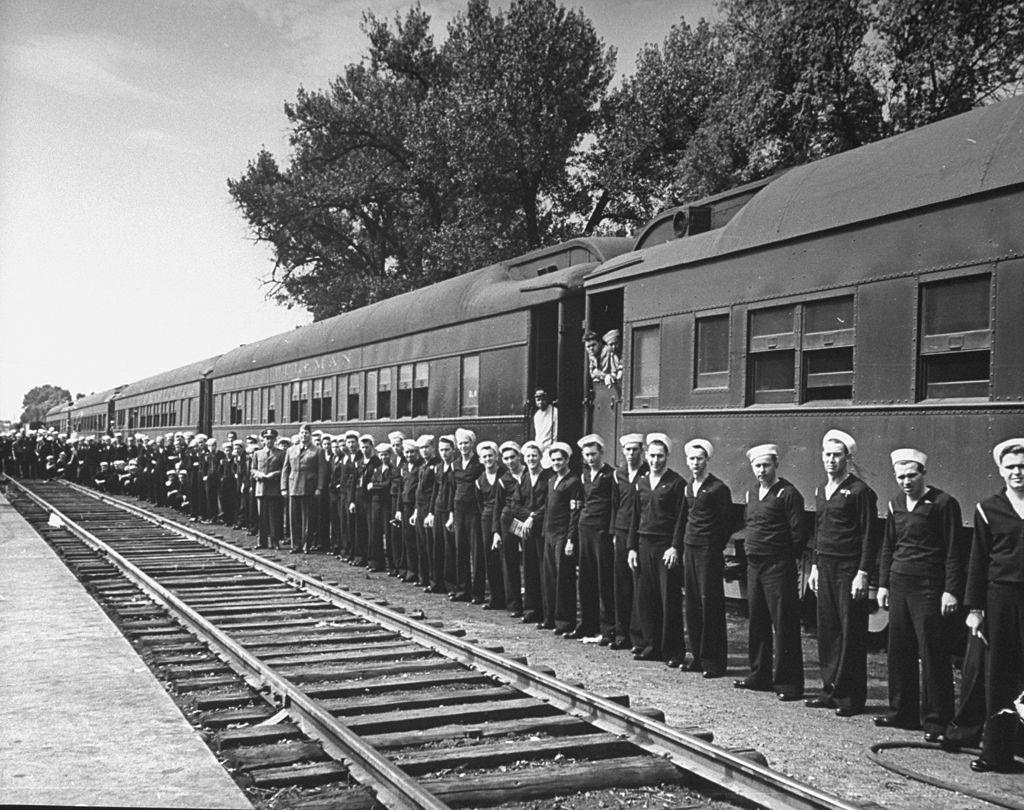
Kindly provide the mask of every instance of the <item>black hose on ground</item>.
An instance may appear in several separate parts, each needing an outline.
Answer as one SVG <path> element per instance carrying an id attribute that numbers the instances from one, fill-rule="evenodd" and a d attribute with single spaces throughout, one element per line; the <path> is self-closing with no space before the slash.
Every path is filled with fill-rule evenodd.
<path id="1" fill-rule="evenodd" d="M 1024 810 L 1024 802 L 1015 800 L 1003 794 L 995 794 L 987 791 L 970 789 L 962 785 L 922 773 L 897 763 L 885 761 L 879 754 L 880 751 L 902 748 L 916 748 L 930 750 L 944 750 L 937 744 L 918 742 L 901 742 L 889 741 L 872 744 L 867 755 L 869 759 L 882 767 L 908 778 L 953 792 L 957 792 L 1008 810 Z M 962 752 L 980 756 L 980 750 L 966 747 L 958 750 Z"/>

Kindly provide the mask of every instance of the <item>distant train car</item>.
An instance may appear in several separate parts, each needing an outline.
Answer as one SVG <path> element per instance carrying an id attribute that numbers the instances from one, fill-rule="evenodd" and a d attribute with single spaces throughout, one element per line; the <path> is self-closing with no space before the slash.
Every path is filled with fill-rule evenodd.
<path id="1" fill-rule="evenodd" d="M 83 434 L 102 434 L 113 428 L 114 422 L 114 398 L 123 386 L 114 388 L 80 398 L 70 405 L 68 415 L 69 431 Z"/>
<path id="2" fill-rule="evenodd" d="M 632 240 L 617 238 L 572 240 L 227 352 L 215 364 L 210 376 L 214 392 L 213 431 L 221 439 L 227 431 L 256 432 L 271 425 L 288 432 L 307 421 L 334 432 L 350 428 L 382 437 L 397 428 L 410 435 L 447 433 L 460 425 L 473 426 L 483 437 L 524 440 L 526 433 L 525 403 L 530 387 L 543 386 L 558 396 L 564 435 L 578 435 L 582 427 L 582 278 L 600 264 L 632 247 Z"/>
<path id="3" fill-rule="evenodd" d="M 69 416 L 71 408 L 70 404 L 65 403 L 60 405 L 55 406 L 48 411 L 44 421 L 47 429 L 52 429 L 60 433 L 67 435 L 69 432 Z"/>
<path id="4" fill-rule="evenodd" d="M 114 401 L 113 430 L 152 436 L 174 431 L 188 431 L 209 433 L 211 428 L 212 385 L 209 375 L 218 359 L 219 355 L 126 385 L 119 392 Z"/>

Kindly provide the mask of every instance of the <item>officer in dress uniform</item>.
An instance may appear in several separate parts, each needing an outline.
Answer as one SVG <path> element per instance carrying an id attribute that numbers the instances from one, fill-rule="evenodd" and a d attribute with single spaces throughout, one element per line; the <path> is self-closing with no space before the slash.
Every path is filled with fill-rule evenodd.
<path id="1" fill-rule="evenodd" d="M 686 480 L 667 465 L 673 442 L 663 433 L 649 433 L 645 439 L 648 473 L 635 479 L 636 500 L 628 544 L 629 548 L 628 563 L 638 574 L 636 597 L 641 628 L 643 649 L 633 656 L 638 660 L 664 660 L 672 669 L 682 665 L 685 655 L 682 595 L 682 570 L 681 561 L 687 513 Z"/>
<path id="2" fill-rule="evenodd" d="M 526 475 L 519 444 L 513 441 L 506 441 L 498 448 L 504 470 L 503 474 L 498 477 L 495 496 L 494 519 L 489 535 L 492 539 L 492 544 L 497 543 L 500 550 L 503 588 L 506 607 L 512 618 L 521 618 L 523 614 L 521 565 L 522 556 L 521 539 L 513 530 L 512 523 L 521 485 Z"/>
<path id="3" fill-rule="evenodd" d="M 927 455 L 911 447 L 891 452 L 893 471 L 903 493 L 889 501 L 881 554 L 879 587 L 876 597 L 880 606 L 889 610 L 888 667 L 890 713 L 873 719 L 876 726 L 914 729 L 924 727 L 926 741 L 938 741 L 954 714 L 954 683 L 949 641 L 964 594 L 968 548 L 958 538 L 962 520 L 959 503 L 946 493 L 925 483 Z"/>
<path id="4" fill-rule="evenodd" d="M 781 701 L 800 700 L 803 696 L 804 678 L 801 642 L 797 566 L 804 544 L 803 513 L 804 501 L 798 490 L 787 480 L 778 476 L 778 447 L 773 444 L 762 444 L 748 450 L 747 457 L 758 483 L 747 490 L 745 498 L 745 548 L 748 561 L 747 588 L 749 618 L 748 627 L 748 654 L 751 672 L 745 679 L 734 681 L 734 688 L 764 691 L 774 690 Z"/>
<path id="5" fill-rule="evenodd" d="M 291 533 L 291 550 L 306 553 L 312 550 L 314 522 L 317 499 L 326 491 L 328 471 L 327 462 L 321 449 L 312 443 L 312 432 L 308 423 L 299 427 L 299 441 L 286 452 L 281 474 L 282 495 L 288 495 Z"/>
<path id="6" fill-rule="evenodd" d="M 615 470 L 616 497 L 614 521 L 615 621 L 615 640 L 610 644 L 611 649 L 630 649 L 635 654 L 642 652 L 644 648 L 635 596 L 637 573 L 628 563 L 628 542 L 633 520 L 637 478 L 647 474 L 649 470 L 643 451 L 644 435 L 637 433 L 622 435 L 619 440 L 626 463 Z"/>
<path id="7" fill-rule="evenodd" d="M 724 550 L 730 534 L 731 492 L 727 485 L 707 470 L 708 462 L 715 451 L 710 441 L 698 438 L 687 442 L 684 448 L 688 467 L 694 479 L 686 486 L 687 514 L 683 548 L 684 610 L 689 644 L 693 658 L 689 667 L 690 671 L 702 671 L 704 679 L 724 676 L 727 666 L 727 641 L 723 573 L 724 569 Z"/>
<path id="8" fill-rule="evenodd" d="M 876 564 L 878 541 L 875 526 L 877 499 L 874 491 L 848 469 L 849 458 L 856 452 L 856 442 L 848 433 L 832 429 L 822 439 L 822 456 L 827 482 L 815 489 L 815 530 L 812 542 L 815 557 L 807 583 L 817 596 L 817 637 L 823 689 L 819 696 L 805 701 L 811 708 L 834 708 L 837 716 L 848 717 L 863 711 L 867 693 L 868 577 Z"/>
<path id="9" fill-rule="evenodd" d="M 1010 772 L 1014 770 L 1013 753 L 1022 751 L 1024 736 L 1019 718 L 1014 715 L 1013 704 L 1024 689 L 1024 437 L 1007 440 L 996 445 L 992 454 L 1005 485 L 1003 490 L 977 505 L 966 586 L 967 624 L 974 636 L 987 635 L 986 676 L 986 723 L 980 757 L 971 762 L 971 769 L 978 772 L 995 771 Z"/>
<path id="10" fill-rule="evenodd" d="M 616 493 L 614 469 L 603 460 L 604 440 L 597 434 L 590 434 L 581 438 L 577 443 L 582 452 L 584 467 L 581 477 L 583 492 L 579 521 L 579 555 L 578 592 L 580 619 L 579 627 L 567 636 L 607 646 L 614 640 L 615 613 L 614 608 L 614 546 L 613 533 Z"/>
<path id="11" fill-rule="evenodd" d="M 283 511 L 284 499 L 282 495 L 281 474 L 284 464 L 285 452 L 276 446 L 278 434 L 275 429 L 267 429 L 262 432 L 262 447 L 253 454 L 250 476 L 253 482 L 252 493 L 256 500 L 259 517 L 258 548 L 280 548 L 283 537 Z"/>
<path id="12" fill-rule="evenodd" d="M 538 627 L 543 627 L 542 573 L 543 547 L 544 543 L 543 530 L 547 502 L 548 480 L 552 473 L 542 465 L 543 450 L 536 441 L 528 441 L 522 445 L 522 453 L 526 468 L 526 475 L 519 489 L 512 516 L 521 523 L 523 572 L 523 623 L 538 623 Z"/>
<path id="13" fill-rule="evenodd" d="M 555 441 L 547 450 L 551 473 L 549 477 L 543 527 L 544 541 L 542 565 L 542 596 L 543 612 L 542 629 L 552 629 L 556 635 L 572 634 L 577 624 L 576 595 L 576 545 L 578 541 L 579 510 L 583 495 L 582 485 L 579 479 L 569 468 L 572 449 L 566 442 Z"/>

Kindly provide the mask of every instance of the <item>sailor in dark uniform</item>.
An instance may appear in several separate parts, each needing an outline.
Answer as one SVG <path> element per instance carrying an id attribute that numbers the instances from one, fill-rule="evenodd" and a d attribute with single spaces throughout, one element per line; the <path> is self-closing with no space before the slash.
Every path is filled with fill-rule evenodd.
<path id="1" fill-rule="evenodd" d="M 980 757 L 970 763 L 973 771 L 1014 771 L 1013 751 L 1020 753 L 1024 735 L 1020 719 L 1014 716 L 1013 704 L 1024 689 L 1024 438 L 1015 438 L 1000 443 L 993 450 L 993 458 L 1005 483 L 1004 490 L 977 505 L 967 579 L 965 602 L 969 611 L 967 623 L 973 635 L 987 635 L 988 645 L 986 660 L 987 721 Z"/>
<path id="2" fill-rule="evenodd" d="M 747 490 L 745 512 L 747 570 L 749 676 L 733 683 L 735 688 L 775 692 L 781 701 L 800 700 L 803 696 L 804 678 L 801 642 L 797 566 L 804 544 L 803 513 L 804 501 L 798 490 L 787 480 L 778 476 L 778 447 L 773 444 L 764 444 L 748 449 L 747 456 L 759 484 Z"/>
<path id="3" fill-rule="evenodd" d="M 727 485 L 707 470 L 708 462 L 714 451 L 713 445 L 705 439 L 693 439 L 684 446 L 688 467 L 694 478 L 685 488 L 688 508 L 683 550 L 684 608 L 689 644 L 693 658 L 689 667 L 690 671 L 703 671 L 705 679 L 725 675 L 727 663 L 727 644 L 724 587 L 724 549 L 730 535 L 731 493 Z"/>
<path id="4" fill-rule="evenodd" d="M 499 460 L 497 443 L 489 440 L 477 443 L 476 452 L 483 468 L 475 483 L 481 526 L 481 542 L 474 554 L 474 571 L 484 571 L 486 575 L 486 596 L 483 606 L 484 610 L 504 610 L 506 606 L 502 566 L 500 533 L 496 539 L 494 530 L 500 478 L 506 472 Z M 474 581 L 474 600 L 477 596 L 484 598 L 485 590 L 475 576 Z"/>
<path id="5" fill-rule="evenodd" d="M 449 598 L 453 601 L 472 601 L 477 604 L 483 604 L 486 575 L 484 570 L 473 570 L 472 565 L 477 546 L 482 543 L 479 511 L 476 495 L 476 480 L 484 469 L 475 452 L 476 437 L 474 432 L 464 428 L 459 428 L 454 431 L 458 453 L 452 464 L 451 516 L 449 520 L 452 529 L 446 548 L 447 578 L 455 584 Z"/>
<path id="6" fill-rule="evenodd" d="M 626 463 L 615 470 L 616 498 L 614 521 L 615 611 L 615 640 L 610 644 L 611 649 L 630 649 L 635 654 L 643 651 L 643 643 L 635 596 L 637 572 L 628 564 L 628 540 L 633 518 L 637 477 L 646 475 L 649 470 L 643 454 L 643 434 L 635 433 L 621 436 L 619 442 L 622 448 Z"/>
<path id="7" fill-rule="evenodd" d="M 834 708 L 837 716 L 851 716 L 863 710 L 867 692 L 868 589 L 870 571 L 874 570 L 878 547 L 876 531 L 877 499 L 874 491 L 848 469 L 849 458 L 857 451 L 853 436 L 833 428 L 822 439 L 822 456 L 827 482 L 816 488 L 815 530 L 813 538 L 814 560 L 807 583 L 817 596 L 817 636 L 823 688 L 819 696 L 805 701 L 811 708 Z"/>
<path id="8" fill-rule="evenodd" d="M 581 480 L 568 468 L 572 452 L 570 445 L 556 440 L 547 450 L 552 474 L 549 478 L 543 527 L 544 539 L 542 566 L 542 579 L 543 629 L 552 629 L 558 635 L 572 633 L 576 626 L 576 560 L 575 545 L 578 540 L 579 509 L 583 494 Z"/>
<path id="9" fill-rule="evenodd" d="M 968 548 L 957 538 L 962 524 L 961 509 L 955 498 L 925 483 L 927 456 L 916 449 L 906 448 L 891 452 L 892 463 L 902 494 L 889 501 L 880 562 L 880 580 L 876 598 L 880 606 L 889 609 L 888 669 L 890 714 L 878 716 L 874 721 L 877 726 L 916 729 L 923 726 L 927 741 L 938 741 L 954 714 L 954 683 L 949 641 L 964 594 Z"/>
<path id="10" fill-rule="evenodd" d="M 504 471 L 497 480 L 493 523 L 491 529 L 492 544 L 497 543 L 500 550 L 503 585 L 507 609 L 513 618 L 521 618 L 523 614 L 521 565 L 522 557 L 522 539 L 513 529 L 514 512 L 517 504 L 521 485 L 527 473 L 522 461 L 520 445 L 513 441 L 506 441 L 499 448 Z"/>
<path id="11" fill-rule="evenodd" d="M 432 576 L 434 592 L 441 593 L 453 593 L 455 586 L 454 580 L 449 580 L 449 570 L 453 567 L 448 564 L 449 547 L 454 522 L 451 516 L 452 491 L 454 486 L 453 473 L 453 464 L 456 452 L 455 447 L 455 437 L 451 435 L 442 435 L 438 441 L 438 449 L 441 461 L 436 468 L 434 500 L 432 511 L 428 516 L 429 526 L 433 532 L 433 571 Z"/>
<path id="12" fill-rule="evenodd" d="M 686 480 L 667 465 L 673 442 L 663 433 L 648 433 L 645 439 L 648 473 L 636 479 L 636 499 L 632 526 L 629 537 L 629 565 L 638 572 L 636 596 L 644 648 L 633 656 L 638 660 L 664 660 L 669 667 L 681 667 L 685 657 L 682 587 L 682 550 L 687 515 Z"/>
<path id="13" fill-rule="evenodd" d="M 614 640 L 615 613 L 614 608 L 614 508 L 616 500 L 615 470 L 603 460 L 604 441 L 598 434 L 589 434 L 576 442 L 583 455 L 584 467 L 581 477 L 583 495 L 579 521 L 579 556 L 578 593 L 581 622 L 574 632 L 566 636 L 607 646 Z"/>
<path id="14" fill-rule="evenodd" d="M 438 460 L 434 450 L 434 435 L 425 434 L 418 437 L 415 442 L 421 458 L 421 462 L 417 469 L 415 508 L 410 520 L 415 529 L 417 550 L 418 569 L 412 573 L 416 576 L 419 585 L 429 592 L 433 589 L 432 581 L 433 563 L 433 529 L 427 525 L 427 518 L 431 513 L 435 491 Z"/>
<path id="15" fill-rule="evenodd" d="M 521 537 L 523 572 L 523 623 L 537 623 L 539 628 L 543 626 L 542 567 L 544 541 L 543 530 L 547 500 L 548 480 L 552 471 L 544 468 L 542 458 L 544 452 L 537 441 L 527 441 L 522 446 L 522 454 L 526 469 L 526 474 L 520 488 L 512 516 L 521 523 Z"/>
<path id="16" fill-rule="evenodd" d="M 399 565 L 399 574 L 405 582 L 418 582 L 420 573 L 419 550 L 416 534 L 415 521 L 410 520 L 416 510 L 417 490 L 422 459 L 416 441 L 403 438 L 402 445 L 403 460 L 400 466 L 402 482 L 399 499 L 399 510 L 396 511 L 395 518 L 397 522 L 396 533 L 402 535 L 402 560 L 395 563 Z"/>

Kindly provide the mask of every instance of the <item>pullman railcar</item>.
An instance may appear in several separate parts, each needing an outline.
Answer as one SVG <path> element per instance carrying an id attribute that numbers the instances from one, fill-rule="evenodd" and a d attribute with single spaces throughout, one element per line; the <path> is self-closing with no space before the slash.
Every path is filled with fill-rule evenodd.
<path id="1" fill-rule="evenodd" d="M 62 404 L 53 407 L 47 413 L 45 417 L 45 425 L 47 429 L 52 429 L 65 435 L 69 434 L 69 427 L 70 421 L 69 416 L 71 408 L 71 404 Z"/>
<path id="2" fill-rule="evenodd" d="M 70 405 L 68 415 L 69 431 L 83 434 L 102 434 L 111 430 L 114 423 L 114 397 L 124 386 L 118 387 L 81 397 Z"/>
<path id="3" fill-rule="evenodd" d="M 112 429 L 134 434 L 157 435 L 173 431 L 193 431 L 209 434 L 212 426 L 212 382 L 208 377 L 220 355 L 177 368 L 124 386 L 115 397 Z"/>
<path id="4" fill-rule="evenodd" d="M 576 436 L 583 427 L 582 280 L 597 265 L 631 248 L 633 241 L 614 237 L 572 240 L 227 352 L 218 359 L 212 371 L 214 434 L 221 438 L 229 430 L 252 433 L 271 426 L 291 432 L 302 422 L 312 422 L 330 433 L 352 428 L 381 438 L 397 428 L 411 435 L 448 433 L 463 424 L 490 438 L 524 440 L 529 422 L 524 409 L 530 387 L 545 386 L 559 398 L 562 433 Z"/>

